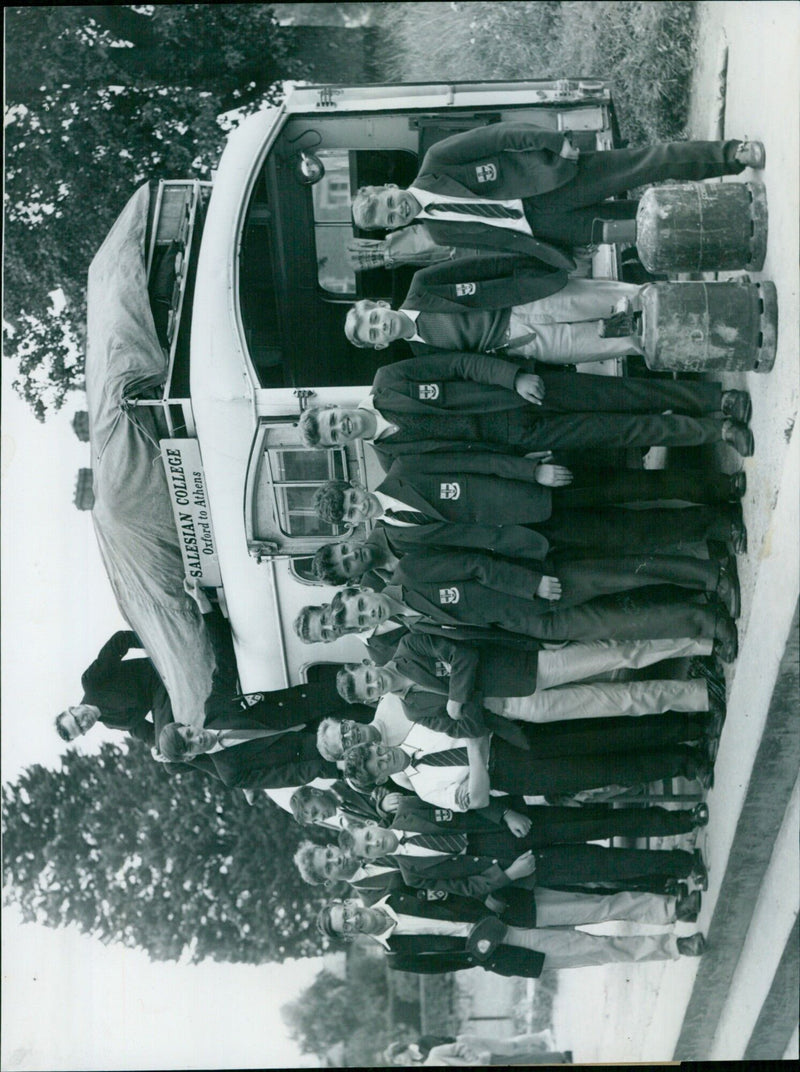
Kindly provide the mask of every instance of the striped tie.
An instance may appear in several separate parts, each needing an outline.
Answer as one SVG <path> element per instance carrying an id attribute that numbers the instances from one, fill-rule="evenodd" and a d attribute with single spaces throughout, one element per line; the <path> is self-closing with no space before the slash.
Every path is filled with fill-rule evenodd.
<path id="1" fill-rule="evenodd" d="M 476 202 L 454 203 L 442 202 L 444 203 L 429 203 L 424 210 L 429 214 L 434 214 L 438 212 L 443 212 L 489 218 L 510 219 L 520 219 L 523 215 L 520 210 L 502 205 L 485 202 Z"/>
<path id="2" fill-rule="evenodd" d="M 386 509 L 384 517 L 390 521 L 396 521 L 416 525 L 427 523 L 425 515 L 420 512 L 411 510 L 404 510 Z"/>
<path id="3" fill-rule="evenodd" d="M 455 747 L 421 755 L 414 760 L 414 765 L 418 767 L 422 765 L 437 766 L 450 766 L 457 765 L 464 766 L 468 765 L 468 756 L 466 747 Z"/>
<path id="4" fill-rule="evenodd" d="M 402 843 L 415 845 L 447 854 L 457 854 L 465 852 L 467 847 L 467 835 L 463 833 L 442 833 L 429 835 L 420 834 L 403 836 Z"/>

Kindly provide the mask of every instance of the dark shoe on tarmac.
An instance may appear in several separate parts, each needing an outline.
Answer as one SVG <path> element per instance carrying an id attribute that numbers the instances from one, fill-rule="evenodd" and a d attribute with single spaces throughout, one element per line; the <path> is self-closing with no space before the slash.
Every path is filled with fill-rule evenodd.
<path id="1" fill-rule="evenodd" d="M 713 537 L 708 540 L 710 556 L 720 561 L 725 561 L 730 553 L 728 547 L 736 555 L 746 553 L 747 547 L 747 534 L 741 504 L 735 503 L 723 508 L 724 512 L 719 521 L 713 524 Z"/>
<path id="2" fill-rule="evenodd" d="M 701 901 L 702 895 L 700 890 L 696 889 L 689 894 L 678 899 L 676 905 L 676 920 L 682 922 L 696 922 L 701 908 Z"/>
<path id="3" fill-rule="evenodd" d="M 730 445 L 743 457 L 751 457 L 754 453 L 754 439 L 752 431 L 744 424 L 731 419 L 725 419 L 722 424 L 722 440 Z"/>
<path id="4" fill-rule="evenodd" d="M 741 611 L 741 597 L 735 559 L 731 556 L 727 562 L 721 565 L 715 594 L 723 604 L 732 619 L 737 619 Z"/>
<path id="5" fill-rule="evenodd" d="M 693 854 L 693 866 L 691 874 L 689 876 L 690 880 L 701 890 L 707 890 L 708 886 L 708 872 L 700 850 L 695 850 Z"/>
<path id="6" fill-rule="evenodd" d="M 713 653 L 719 656 L 722 661 L 729 663 L 734 661 L 738 654 L 738 635 L 735 624 L 725 609 L 720 606 L 715 625 L 713 648 Z"/>
<path id="7" fill-rule="evenodd" d="M 706 750 L 702 751 L 694 746 L 691 750 L 693 754 L 694 762 L 691 774 L 687 774 L 687 776 L 697 781 L 704 790 L 712 789 L 714 785 L 714 770 L 713 763 L 709 760 Z"/>
<path id="8" fill-rule="evenodd" d="M 729 390 L 722 393 L 721 400 L 721 411 L 724 416 L 746 425 L 750 420 L 752 413 L 752 405 L 749 392 L 740 390 Z"/>
<path id="9" fill-rule="evenodd" d="M 763 169 L 765 165 L 765 147 L 763 142 L 756 140 L 749 140 L 745 139 L 740 144 L 735 153 L 735 158 L 738 163 L 757 169 Z"/>
<path id="10" fill-rule="evenodd" d="M 728 501 L 733 502 L 737 502 L 741 500 L 746 492 L 746 474 L 743 469 L 729 475 L 729 486 Z"/>
<path id="11" fill-rule="evenodd" d="M 705 827 L 709 820 L 709 809 L 707 804 L 703 802 L 696 805 L 692 809 L 691 814 L 692 822 L 697 829 Z"/>
<path id="12" fill-rule="evenodd" d="M 698 957 L 704 953 L 705 949 L 705 938 L 703 934 L 699 932 L 688 937 L 678 938 L 676 942 L 678 951 L 680 955 Z"/>

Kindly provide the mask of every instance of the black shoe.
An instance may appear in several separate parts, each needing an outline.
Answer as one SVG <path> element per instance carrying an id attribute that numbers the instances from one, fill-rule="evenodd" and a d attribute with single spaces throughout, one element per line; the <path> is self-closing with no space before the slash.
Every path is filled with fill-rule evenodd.
<path id="1" fill-rule="evenodd" d="M 735 559 L 731 556 L 726 563 L 722 564 L 719 571 L 718 580 L 715 593 L 717 597 L 723 604 L 732 619 L 737 619 L 741 611 L 741 601 L 740 588 L 736 568 Z"/>
<path id="2" fill-rule="evenodd" d="M 744 139 L 740 143 L 735 152 L 735 161 L 746 167 L 750 167 L 754 169 L 763 169 L 765 166 L 765 147 L 763 142 L 756 140 Z"/>
<path id="3" fill-rule="evenodd" d="M 700 850 L 695 850 L 693 854 L 693 860 L 692 873 L 687 877 L 701 890 L 707 890 L 708 886 L 708 871 Z"/>
<path id="4" fill-rule="evenodd" d="M 683 956 L 690 956 L 697 957 L 702 955 L 705 951 L 705 938 L 702 933 L 698 932 L 688 937 L 677 939 L 676 943 L 679 954 Z"/>
<path id="5" fill-rule="evenodd" d="M 677 900 L 675 913 L 676 921 L 685 922 L 696 922 L 701 908 L 701 891 L 697 889 Z"/>
<path id="6" fill-rule="evenodd" d="M 729 481 L 728 502 L 737 502 L 741 500 L 746 492 L 746 474 L 743 469 L 729 475 Z"/>
<path id="7" fill-rule="evenodd" d="M 691 772 L 686 777 L 696 780 L 704 791 L 714 788 L 714 769 L 713 764 L 709 761 L 706 750 L 702 752 L 696 747 L 691 748 L 693 761 Z"/>
<path id="8" fill-rule="evenodd" d="M 749 392 L 740 390 L 727 390 L 722 393 L 721 400 L 721 411 L 724 416 L 746 425 L 750 421 L 752 413 L 752 405 Z"/>
<path id="9" fill-rule="evenodd" d="M 723 513 L 719 521 L 715 521 L 709 533 L 708 545 L 710 556 L 720 561 L 726 561 L 729 556 L 729 546 L 735 555 L 746 553 L 747 547 L 747 534 L 741 504 L 737 503 L 722 508 Z"/>
<path id="10" fill-rule="evenodd" d="M 709 809 L 706 803 L 702 802 L 691 808 L 691 817 L 694 827 L 698 829 L 705 827 L 709 820 Z"/>
<path id="11" fill-rule="evenodd" d="M 731 419 L 725 419 L 722 424 L 721 439 L 730 445 L 743 457 L 751 457 L 754 453 L 754 439 L 752 431 L 744 424 Z"/>
<path id="12" fill-rule="evenodd" d="M 723 662 L 729 663 L 735 660 L 738 654 L 738 635 L 735 624 L 725 609 L 720 607 L 715 625 L 713 648 L 713 654 L 718 655 Z"/>

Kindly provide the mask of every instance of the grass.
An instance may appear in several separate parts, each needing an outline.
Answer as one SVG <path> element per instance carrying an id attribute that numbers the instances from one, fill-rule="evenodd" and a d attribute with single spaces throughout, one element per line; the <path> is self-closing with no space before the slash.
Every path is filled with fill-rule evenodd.
<path id="1" fill-rule="evenodd" d="M 537 2 L 386 3 L 380 6 L 377 17 L 382 30 L 377 60 L 383 78 L 393 81 L 457 80 L 518 78 L 601 77 L 612 81 L 623 137 L 634 145 L 681 137 L 688 116 L 689 90 L 694 58 L 696 5 L 690 0 L 648 0 L 644 2 L 596 0 L 557 3 L 544 0 Z"/>

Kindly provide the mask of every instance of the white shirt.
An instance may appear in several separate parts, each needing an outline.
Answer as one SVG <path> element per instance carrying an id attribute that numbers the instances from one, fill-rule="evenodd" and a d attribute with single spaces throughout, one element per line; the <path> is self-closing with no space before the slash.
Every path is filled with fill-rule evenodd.
<path id="1" fill-rule="evenodd" d="M 427 764 L 413 765 L 414 754 L 418 751 L 424 754 L 467 746 L 467 739 L 455 738 L 416 723 L 401 744 L 402 749 L 412 758 L 412 764 L 399 773 L 391 775 L 393 781 L 404 788 L 412 789 L 421 799 L 438 806 L 461 812 L 469 810 L 456 801 L 456 791 L 469 775 L 469 765 L 431 766 Z M 507 795 L 499 791 L 491 790 L 492 795 Z"/>
<path id="2" fill-rule="evenodd" d="M 417 320 L 421 311 L 412 309 L 402 308 L 401 313 L 414 323 L 416 329 Z M 413 335 L 405 340 L 409 342 L 415 341 L 422 342 L 426 341 L 421 336 L 417 330 Z"/>
<path id="3" fill-rule="evenodd" d="M 402 511 L 412 510 L 418 513 L 423 513 L 415 507 L 412 507 L 407 503 L 395 498 L 380 491 L 376 490 L 371 493 L 380 501 L 385 513 L 387 510 Z M 414 522 L 407 522 L 392 517 L 384 516 L 380 519 L 387 524 L 400 527 L 416 527 Z"/>
<path id="4" fill-rule="evenodd" d="M 385 745 L 394 746 L 401 744 L 416 724 L 407 718 L 401 699 L 394 693 L 387 693 L 378 702 L 372 724 L 380 730 L 382 740 Z"/>
<path id="5" fill-rule="evenodd" d="M 359 404 L 357 408 L 370 412 L 375 416 L 377 424 L 376 432 L 373 438 L 377 440 L 386 435 L 394 434 L 397 430 L 397 426 L 387 421 L 375 407 L 372 396 L 370 395 Z"/>
<path id="6" fill-rule="evenodd" d="M 275 803 L 284 810 L 291 812 L 291 808 L 290 801 L 293 794 L 300 786 L 269 788 L 264 790 L 267 796 Z M 315 778 L 311 782 L 307 783 L 310 787 L 326 789 L 333 785 L 336 780 L 329 778 Z"/>
<path id="7" fill-rule="evenodd" d="M 532 237 L 532 232 L 525 216 L 522 199 L 505 199 L 470 197 L 462 197 L 438 194 L 409 185 L 408 190 L 420 203 L 421 211 L 415 219 L 424 220 L 480 223 L 491 226 L 518 231 Z M 518 210 L 521 214 L 519 218 L 496 218 L 460 213 L 445 212 L 427 213 L 427 205 L 435 203 L 463 203 L 467 205 L 482 203 L 497 205 Z"/>
<path id="8" fill-rule="evenodd" d="M 382 909 L 392 921 L 391 925 L 379 935 L 369 935 L 386 949 L 390 949 L 387 939 L 396 934 L 400 936 L 438 935 L 444 935 L 464 938 L 468 937 L 473 925 L 472 923 L 427 918 L 420 916 L 411 916 L 404 913 L 395 912 L 387 903 L 388 895 L 376 903 L 373 907 Z"/>

